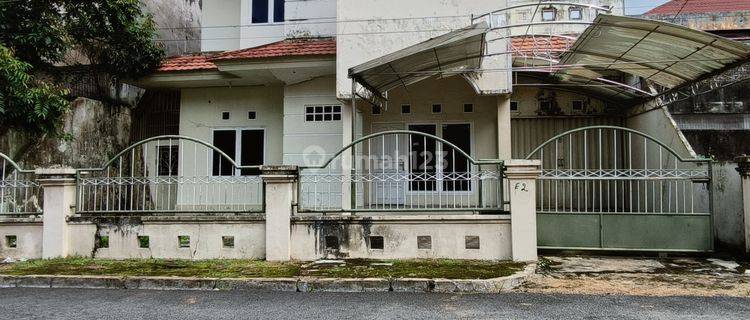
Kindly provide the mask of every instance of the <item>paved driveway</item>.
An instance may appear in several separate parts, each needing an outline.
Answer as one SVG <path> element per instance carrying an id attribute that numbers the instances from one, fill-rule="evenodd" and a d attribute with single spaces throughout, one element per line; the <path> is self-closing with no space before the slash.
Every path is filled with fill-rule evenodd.
<path id="1" fill-rule="evenodd" d="M 232 292 L 58 289 L 0 289 L 0 313 L 3 319 L 208 319 L 331 319 L 340 318 L 363 319 L 445 319 L 468 318 L 491 319 L 553 319 L 576 318 L 640 319 L 747 319 L 750 314 L 750 299 L 738 298 L 593 296 L 547 294 L 515 293 L 493 295 L 404 294 L 396 293 L 332 293 Z"/>

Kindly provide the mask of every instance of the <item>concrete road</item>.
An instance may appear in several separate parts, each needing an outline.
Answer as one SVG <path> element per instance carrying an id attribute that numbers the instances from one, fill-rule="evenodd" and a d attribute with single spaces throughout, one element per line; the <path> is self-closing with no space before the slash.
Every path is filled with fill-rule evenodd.
<path id="1" fill-rule="evenodd" d="M 659 298 L 651 297 L 552 295 L 516 293 L 493 295 L 405 294 L 395 293 L 316 293 L 168 291 L 8 288 L 0 290 L 0 318 L 5 319 L 239 319 L 333 319 L 341 318 L 362 319 L 453 319 L 460 318 L 499 319 L 554 319 L 579 318 L 636 319 L 750 319 L 750 299 L 734 298 L 672 297 Z"/>

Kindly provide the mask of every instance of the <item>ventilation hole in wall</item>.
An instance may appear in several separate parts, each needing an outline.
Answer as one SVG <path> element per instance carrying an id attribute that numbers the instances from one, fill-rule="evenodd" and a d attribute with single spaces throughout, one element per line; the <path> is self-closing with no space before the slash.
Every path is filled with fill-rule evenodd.
<path id="1" fill-rule="evenodd" d="M 257 117 L 257 115 L 255 111 L 249 111 L 248 114 L 248 119 L 251 120 L 255 120 Z"/>
<path id="2" fill-rule="evenodd" d="M 402 105 L 401 108 L 401 113 L 404 114 L 410 114 L 411 112 L 411 106 L 409 105 Z"/>
<path id="3" fill-rule="evenodd" d="M 149 236 L 138 236 L 137 238 L 139 246 L 139 248 L 150 248 L 150 240 Z"/>
<path id="4" fill-rule="evenodd" d="M 15 235 L 6 235 L 5 238 L 6 247 L 9 248 L 17 248 L 17 236 Z"/>
<path id="5" fill-rule="evenodd" d="M 474 110 L 474 105 L 472 104 L 464 104 L 463 108 L 465 113 L 472 113 Z"/>
<path id="6" fill-rule="evenodd" d="M 379 250 L 383 250 L 384 248 L 384 237 L 382 236 L 371 236 L 369 237 L 370 249 Z"/>
<path id="7" fill-rule="evenodd" d="M 234 236 L 222 236 L 222 244 L 224 248 L 234 248 L 235 245 Z"/>
<path id="8" fill-rule="evenodd" d="M 325 236 L 325 245 L 326 249 L 330 249 L 337 250 L 339 249 L 339 240 L 337 236 Z"/>
<path id="9" fill-rule="evenodd" d="M 465 248 L 468 249 L 480 249 L 480 237 L 478 236 L 466 236 L 465 239 Z"/>
<path id="10" fill-rule="evenodd" d="M 442 111 L 442 105 L 440 104 L 433 104 L 432 107 L 432 113 L 441 113 Z"/>
<path id="11" fill-rule="evenodd" d="M 417 236 L 417 239 L 418 249 L 428 250 L 432 249 L 431 236 Z"/>
<path id="12" fill-rule="evenodd" d="M 221 116 L 222 120 L 229 120 L 230 118 L 230 112 L 225 112 L 227 111 L 223 112 L 222 111 Z"/>
<path id="13" fill-rule="evenodd" d="M 178 236 L 178 243 L 180 248 L 189 248 L 190 246 L 190 236 L 182 235 L 180 236 Z"/>
<path id="14" fill-rule="evenodd" d="M 99 248 L 109 248 L 109 236 L 107 235 L 101 235 L 103 236 L 99 236 L 97 246 Z"/>

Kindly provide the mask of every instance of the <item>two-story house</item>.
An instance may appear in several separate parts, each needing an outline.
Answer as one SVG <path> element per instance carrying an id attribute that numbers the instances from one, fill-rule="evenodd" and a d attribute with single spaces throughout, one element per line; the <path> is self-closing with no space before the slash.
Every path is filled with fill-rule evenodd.
<path id="1" fill-rule="evenodd" d="M 396 212 L 440 213 L 445 212 L 493 213 L 509 211 L 506 195 L 510 186 L 502 184 L 503 160 L 528 158 L 543 161 L 537 199 L 540 246 L 550 248 L 712 250 L 711 200 L 706 196 L 707 166 L 687 143 L 666 109 L 659 105 L 659 94 L 722 70 L 750 56 L 748 46 L 712 35 L 666 23 L 623 16 L 623 1 L 439 1 L 232 0 L 203 2 L 201 54 L 168 58 L 156 73 L 138 82 L 143 87 L 177 89 L 180 93 L 179 134 L 206 141 L 222 151 L 239 165 L 285 164 L 302 166 L 296 210 L 309 213 Z M 190 166 L 203 167 L 214 176 L 238 176 L 258 174 L 252 170 L 241 170 L 220 157 L 190 157 Z"/>

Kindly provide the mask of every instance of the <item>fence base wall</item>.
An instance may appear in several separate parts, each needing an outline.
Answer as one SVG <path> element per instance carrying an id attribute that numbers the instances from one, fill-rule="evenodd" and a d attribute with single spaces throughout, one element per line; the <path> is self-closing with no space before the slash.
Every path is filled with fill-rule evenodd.
<path id="1" fill-rule="evenodd" d="M 238 219 L 215 218 L 203 221 L 188 218 L 172 217 L 151 217 L 142 219 L 111 219 L 104 221 L 83 221 L 79 219 L 71 224 L 70 228 L 74 234 L 69 245 L 71 256 L 81 256 L 111 259 L 153 258 L 160 259 L 188 259 L 192 260 L 211 259 L 265 259 L 265 222 L 263 218 L 246 218 Z"/>
<path id="2" fill-rule="evenodd" d="M 42 257 L 42 239 L 43 227 L 40 219 L 27 219 L 16 219 L 12 222 L 0 222 L 0 258 L 10 258 L 15 260 L 23 258 L 28 259 L 36 259 Z M 13 245 L 9 241 L 16 241 Z"/>
<path id="3" fill-rule="evenodd" d="M 324 258 L 411 259 L 427 259 L 436 258 L 490 260 L 511 260 L 511 232 L 510 217 L 506 215 L 441 215 L 439 216 L 340 216 L 294 217 L 292 221 L 292 259 L 301 260 L 312 260 Z M 379 240 L 372 237 L 382 237 L 382 249 L 377 249 Z"/>

